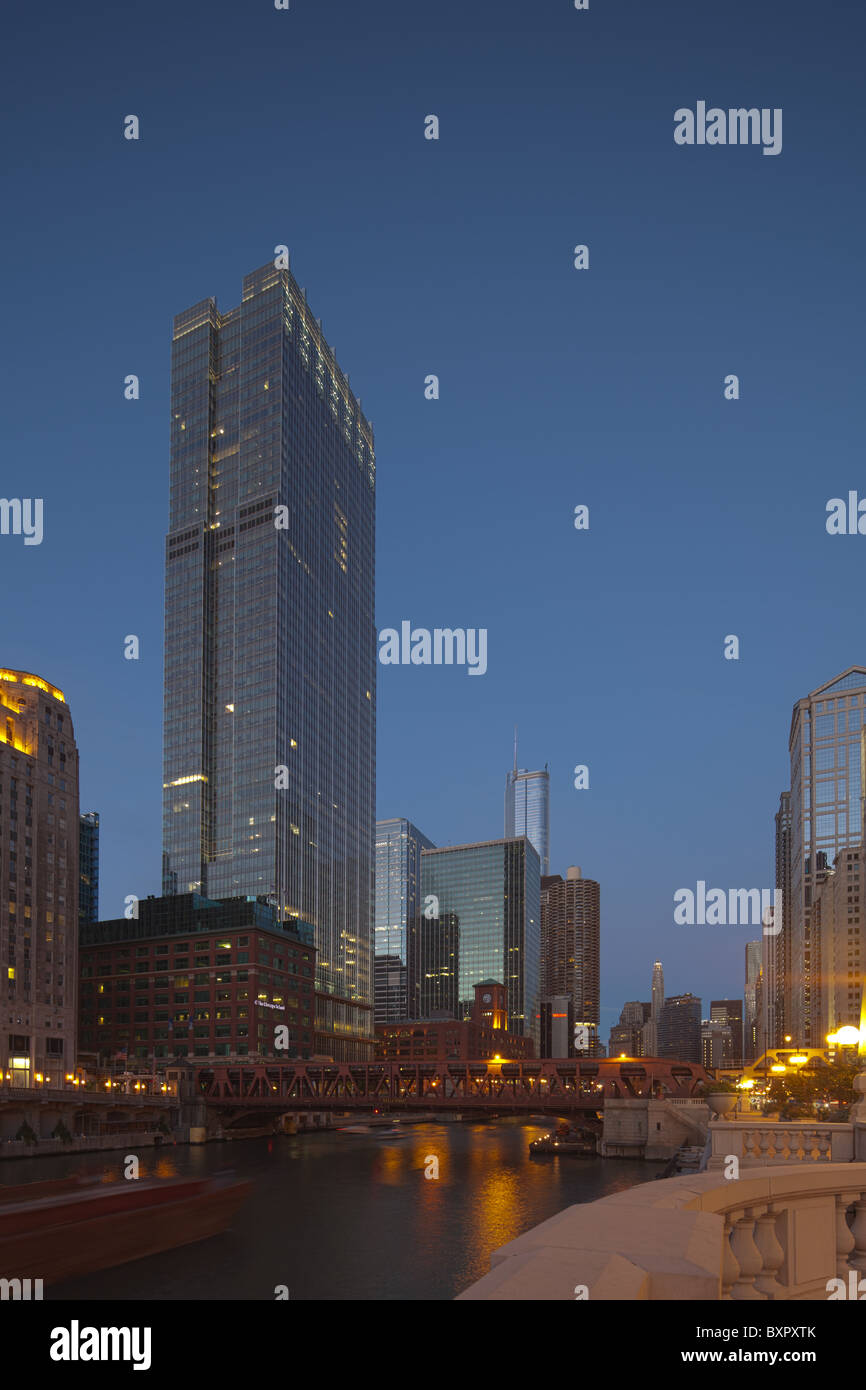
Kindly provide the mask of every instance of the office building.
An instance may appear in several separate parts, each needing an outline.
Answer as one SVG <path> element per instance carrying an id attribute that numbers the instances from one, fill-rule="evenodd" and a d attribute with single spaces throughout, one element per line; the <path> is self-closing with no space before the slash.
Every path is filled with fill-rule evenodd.
<path id="1" fill-rule="evenodd" d="M 709 1023 L 728 1029 L 730 1034 L 731 1058 L 730 1062 L 725 1064 L 739 1066 L 743 1064 L 743 1000 L 719 1000 L 711 1001 Z"/>
<path id="2" fill-rule="evenodd" d="M 413 990 L 412 1017 L 420 1017 L 429 1011 L 423 993 L 432 976 L 441 982 L 442 1008 L 456 998 L 458 1018 L 469 1018 L 474 1002 L 474 985 L 481 979 L 501 980 L 507 992 L 508 1032 L 535 1036 L 540 993 L 540 871 L 538 854 L 526 836 L 421 851 L 422 898 L 437 915 L 419 918 L 409 969 Z"/>
<path id="3" fill-rule="evenodd" d="M 764 986 L 761 1036 L 766 1040 L 761 1052 L 768 1047 L 781 1045 L 788 1030 L 787 1011 L 791 977 L 790 955 L 792 943 L 791 920 L 792 890 L 791 865 L 792 837 L 791 792 L 785 791 L 780 796 L 780 805 L 775 817 L 775 872 L 774 885 L 777 891 L 778 910 L 774 907 L 771 920 L 762 924 L 762 963 Z"/>
<path id="4" fill-rule="evenodd" d="M 705 1067 L 715 1070 L 721 1068 L 732 1068 L 737 1065 L 735 1058 L 735 1043 L 731 1027 L 712 1020 L 703 1020 L 701 1027 L 701 1062 Z"/>
<path id="5" fill-rule="evenodd" d="M 623 1006 L 618 1023 L 612 1027 L 609 1037 L 609 1055 L 613 1057 L 623 1055 L 630 1057 L 656 1054 L 644 1054 L 643 1050 L 645 1025 L 651 1020 L 652 1006 L 650 1002 L 628 1001 Z"/>
<path id="6" fill-rule="evenodd" d="M 863 848 L 841 850 L 815 890 L 812 908 L 813 929 L 822 942 L 823 979 L 822 990 L 826 1000 L 826 1032 L 836 1032 L 844 1026 L 860 1027 L 863 970 L 866 965 L 866 935 L 863 910 Z"/>
<path id="7" fill-rule="evenodd" d="M 658 1057 L 698 1063 L 701 1059 L 701 999 L 688 992 L 687 994 L 668 997 L 662 1006 L 658 1022 Z"/>
<path id="8" fill-rule="evenodd" d="M 195 893 L 143 899 L 138 905 L 138 917 L 83 924 L 79 943 L 81 1052 L 97 1056 L 100 1063 L 128 1060 L 133 1065 L 187 1057 L 190 1061 L 310 1058 L 319 1051 L 315 1036 L 315 952 L 313 927 L 298 920 L 280 924 L 277 909 L 265 900 L 237 899 L 211 901 Z M 279 1046 L 281 1025 L 288 1029 L 285 1047 Z"/>
<path id="9" fill-rule="evenodd" d="M 785 1027 L 798 1047 L 822 1046 L 829 1027 L 829 944 L 811 912 L 818 888 L 841 850 L 861 844 L 862 834 L 861 736 L 866 695 L 866 667 L 853 666 L 794 704 L 789 741 L 791 772 L 790 802 L 791 818 L 791 872 L 790 939 L 785 986 Z"/>
<path id="10" fill-rule="evenodd" d="M 546 1059 L 569 1058 L 577 1055 L 575 1035 L 574 1006 L 573 1001 L 570 997 L 563 995 L 541 999 L 539 1011 L 539 1056 Z"/>
<path id="11" fill-rule="evenodd" d="M 425 907 L 420 898 L 421 874 L 421 850 L 434 847 L 433 843 L 406 818 L 392 818 L 377 822 L 375 842 L 374 999 L 374 1017 L 376 1024 L 404 1020 L 409 1017 L 408 972 L 408 950 L 412 926 Z"/>
<path id="12" fill-rule="evenodd" d="M 99 919 L 99 816 L 95 811 L 80 814 L 79 823 L 79 922 L 94 922 Z"/>
<path id="13" fill-rule="evenodd" d="M 547 766 L 541 771 L 530 771 L 517 769 L 517 739 L 515 730 L 514 767 L 507 775 L 504 824 L 505 838 L 510 839 L 525 835 L 531 842 L 539 856 L 542 877 L 549 875 L 549 770 Z"/>
<path id="14" fill-rule="evenodd" d="M 166 551 L 164 732 L 163 889 L 166 894 L 198 893 L 209 898 L 267 897 L 285 923 L 302 920 L 315 926 L 317 950 L 317 1030 L 337 1060 L 362 1060 L 372 1053 L 372 933 L 376 663 L 374 580 L 375 465 L 372 430 L 292 274 L 269 264 L 244 278 L 241 304 L 222 313 L 210 297 L 175 317 L 172 361 L 170 515 Z"/>
<path id="15" fill-rule="evenodd" d="M 658 1026 L 665 1000 L 663 967 L 661 961 L 656 961 L 653 967 L 651 989 L 651 1007 L 650 1016 L 644 1024 L 642 1031 L 642 1055 L 649 1057 L 660 1056 Z"/>
<path id="16" fill-rule="evenodd" d="M 584 878 L 579 867 L 568 867 L 565 881 L 560 875 L 544 876 L 541 882 L 541 989 L 543 998 L 564 996 L 572 999 L 575 1028 L 581 1041 L 579 1050 L 594 1055 L 600 1017 L 600 887 L 598 881 Z"/>
<path id="17" fill-rule="evenodd" d="M 762 962 L 763 940 L 746 943 L 745 951 L 744 1024 L 744 1062 L 748 1063 L 753 1061 L 767 1049 L 764 1039 L 765 1035 L 762 1021 L 758 1007 L 758 984 L 762 974 Z"/>
<path id="18" fill-rule="evenodd" d="M 79 867 L 79 761 L 71 715 L 62 692 L 36 674 L 3 668 L 0 672 L 0 962 L 0 1075 L 20 1089 L 63 1079 L 75 1066 L 77 1046 L 76 992 Z"/>

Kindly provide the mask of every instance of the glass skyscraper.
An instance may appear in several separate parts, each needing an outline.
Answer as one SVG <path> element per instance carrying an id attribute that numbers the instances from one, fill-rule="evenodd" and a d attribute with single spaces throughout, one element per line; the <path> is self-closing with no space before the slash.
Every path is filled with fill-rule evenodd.
<path id="1" fill-rule="evenodd" d="M 98 921 L 99 879 L 99 816 L 97 812 L 81 813 L 79 820 L 79 910 L 78 914 L 80 923 L 92 923 Z"/>
<path id="2" fill-rule="evenodd" d="M 841 849 L 862 842 L 861 733 L 866 702 L 866 668 L 852 667 L 796 703 L 793 710 L 789 743 L 791 766 L 790 813 L 790 910 L 785 914 L 790 923 L 790 949 L 782 952 L 786 968 L 784 1017 L 786 1029 L 797 1047 L 823 1046 L 829 1018 L 828 997 L 829 960 L 820 930 L 812 922 L 812 908 L 817 890 Z"/>
<path id="3" fill-rule="evenodd" d="M 517 766 L 517 742 L 515 737 L 514 767 L 507 775 L 505 799 L 505 838 L 527 836 L 539 855 L 542 876 L 549 876 L 549 772 L 547 766 L 541 771 L 519 770 Z"/>
<path id="4" fill-rule="evenodd" d="M 166 552 L 163 891 L 217 897 L 268 896 L 282 921 L 314 924 L 317 950 L 317 1049 L 344 1060 L 369 1053 L 357 1040 L 371 1035 L 371 989 L 376 663 L 374 608 L 375 461 L 372 430 L 292 274 L 269 264 L 244 278 L 241 304 L 222 314 L 210 297 L 175 318 L 172 361 L 170 518 Z"/>
<path id="5" fill-rule="evenodd" d="M 509 1032 L 536 1036 L 540 981 L 540 869 L 538 853 L 526 837 L 426 850 L 421 856 L 421 897 L 424 904 L 432 897 L 436 916 L 416 918 L 409 958 L 410 1005 L 413 1017 L 425 1017 L 431 1012 L 431 981 L 440 995 L 436 1006 L 455 1012 L 459 1018 L 470 1018 L 476 983 L 491 978 L 506 986 Z"/>
<path id="6" fill-rule="evenodd" d="M 432 843 L 406 818 L 391 818 L 376 823 L 374 967 L 375 987 L 374 1022 L 379 1023 L 397 1022 L 409 1018 L 407 954 L 411 925 L 424 908 L 420 897 L 421 881 L 421 850 L 434 847 Z"/>

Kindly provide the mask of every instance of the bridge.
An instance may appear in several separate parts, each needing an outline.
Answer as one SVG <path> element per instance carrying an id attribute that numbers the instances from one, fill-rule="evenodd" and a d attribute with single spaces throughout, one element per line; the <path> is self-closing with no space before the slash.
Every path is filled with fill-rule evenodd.
<path id="1" fill-rule="evenodd" d="M 655 1058 L 626 1059 L 598 1059 L 462 1062 L 435 1060 L 426 1061 L 361 1063 L 254 1062 L 193 1068 L 193 1089 L 210 1107 L 282 1110 L 418 1110 L 510 1114 L 546 1113 L 552 1115 L 583 1113 L 587 1117 L 602 1113 L 605 1099 L 691 1099 L 710 1075 L 702 1065 Z"/>

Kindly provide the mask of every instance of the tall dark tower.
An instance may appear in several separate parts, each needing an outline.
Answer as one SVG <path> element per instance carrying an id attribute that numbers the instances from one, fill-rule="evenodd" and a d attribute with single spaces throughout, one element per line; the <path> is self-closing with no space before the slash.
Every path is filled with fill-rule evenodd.
<path id="1" fill-rule="evenodd" d="M 317 952 L 317 1049 L 343 1060 L 368 1055 L 371 1033 L 371 918 L 373 871 L 376 660 L 374 585 L 375 462 L 372 430 L 290 271 L 269 265 L 244 278 L 241 305 L 222 314 L 208 298 L 175 318 L 172 365 L 170 518 L 166 553 L 163 892 L 198 892 L 212 898 L 267 896 L 287 924 L 302 920 L 315 927 Z"/>

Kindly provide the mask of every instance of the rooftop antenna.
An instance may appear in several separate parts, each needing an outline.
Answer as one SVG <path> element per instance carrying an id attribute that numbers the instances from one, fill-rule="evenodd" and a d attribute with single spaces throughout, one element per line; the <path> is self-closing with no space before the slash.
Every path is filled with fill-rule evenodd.
<path id="1" fill-rule="evenodd" d="M 514 731 L 514 764 L 513 769 L 515 774 L 517 774 L 518 768 L 518 728 L 515 724 Z"/>

